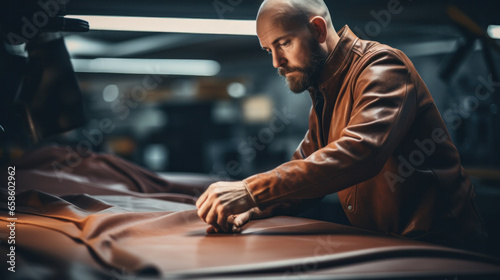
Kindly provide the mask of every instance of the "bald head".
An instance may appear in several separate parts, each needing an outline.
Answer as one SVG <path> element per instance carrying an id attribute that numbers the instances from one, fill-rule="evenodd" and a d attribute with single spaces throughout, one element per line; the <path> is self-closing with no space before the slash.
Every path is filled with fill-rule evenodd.
<path id="1" fill-rule="evenodd" d="M 317 16 L 322 17 L 326 22 L 329 28 L 333 28 L 331 17 L 328 9 L 323 0 L 266 0 L 262 3 L 257 16 L 257 20 L 270 15 L 276 22 L 287 23 L 303 24 L 307 25 L 310 19 Z"/>

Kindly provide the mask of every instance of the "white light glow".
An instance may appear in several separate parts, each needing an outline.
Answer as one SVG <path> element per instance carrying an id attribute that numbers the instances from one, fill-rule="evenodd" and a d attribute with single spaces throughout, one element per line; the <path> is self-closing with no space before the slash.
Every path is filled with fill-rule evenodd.
<path id="1" fill-rule="evenodd" d="M 82 55 L 104 52 L 106 49 L 106 44 L 77 35 L 70 35 L 65 37 L 65 41 L 66 47 L 71 54 L 84 54 Z"/>
<path id="2" fill-rule="evenodd" d="M 75 72 L 95 73 L 137 74 L 166 75 L 205 76 L 214 76 L 218 74 L 220 70 L 220 65 L 218 62 L 210 60 L 166 59 L 149 59 L 98 58 L 94 59 L 71 59 Z"/>
<path id="3" fill-rule="evenodd" d="M 500 25 L 491 25 L 489 26 L 488 27 L 488 32 L 489 36 L 495 39 L 500 39 Z"/>
<path id="4" fill-rule="evenodd" d="M 103 16 L 73 15 L 69 15 L 66 17 L 73 17 L 88 21 L 91 30 L 137 31 L 144 32 L 165 32 L 182 33 L 215 34 L 240 35 L 256 36 L 256 24 L 255 20 L 235 20 L 213 19 L 170 18 L 140 17 Z"/>
<path id="5" fill-rule="evenodd" d="M 227 91 L 230 96 L 234 98 L 239 98 L 243 97 L 246 93 L 246 88 L 243 84 L 234 82 L 234 83 L 229 84 L 227 88 Z"/>
<path id="6" fill-rule="evenodd" d="M 115 85 L 109 85 L 105 87 L 103 91 L 103 97 L 104 101 L 108 102 L 112 102 L 118 98 L 119 94 L 119 88 Z"/>

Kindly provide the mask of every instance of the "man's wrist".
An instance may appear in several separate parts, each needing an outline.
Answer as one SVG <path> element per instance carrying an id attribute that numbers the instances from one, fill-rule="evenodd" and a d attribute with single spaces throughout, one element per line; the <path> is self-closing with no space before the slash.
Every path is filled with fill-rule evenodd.
<path id="1" fill-rule="evenodd" d="M 244 180 L 242 181 L 245 188 L 247 192 L 251 199 L 251 203 L 254 203 L 251 206 L 251 208 L 255 207 L 259 208 L 257 203 L 248 186 L 247 182 Z"/>

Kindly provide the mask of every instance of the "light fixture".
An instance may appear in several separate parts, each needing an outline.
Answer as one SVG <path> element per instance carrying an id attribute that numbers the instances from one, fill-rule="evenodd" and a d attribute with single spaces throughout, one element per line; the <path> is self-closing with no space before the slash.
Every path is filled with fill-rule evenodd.
<path id="1" fill-rule="evenodd" d="M 255 20 L 237 20 L 215 19 L 174 18 L 140 17 L 106 16 L 72 15 L 66 17 L 75 17 L 89 22 L 90 28 L 92 30 L 134 31 L 147 32 L 165 32 L 182 33 L 215 34 L 240 35 L 256 36 L 256 24 Z"/>
<path id="2" fill-rule="evenodd" d="M 496 39 L 500 39 L 500 25 L 489 25 L 487 31 L 490 37 Z"/>
<path id="3" fill-rule="evenodd" d="M 138 74 L 165 75 L 207 76 L 214 76 L 218 74 L 220 70 L 220 65 L 217 61 L 209 60 L 179 59 L 143 59 L 121 58 L 97 58 L 95 59 L 71 59 L 72 64 L 75 72 L 94 73 Z"/>

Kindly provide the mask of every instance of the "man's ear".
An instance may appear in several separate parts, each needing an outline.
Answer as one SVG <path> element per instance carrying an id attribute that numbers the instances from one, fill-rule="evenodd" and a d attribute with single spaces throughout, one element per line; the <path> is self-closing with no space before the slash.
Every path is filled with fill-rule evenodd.
<path id="1" fill-rule="evenodd" d="M 323 18 L 319 16 L 314 16 L 310 21 L 310 27 L 311 31 L 316 38 L 319 43 L 323 43 L 326 41 L 327 33 L 327 24 L 324 18 Z"/>

